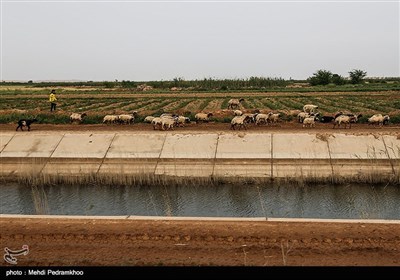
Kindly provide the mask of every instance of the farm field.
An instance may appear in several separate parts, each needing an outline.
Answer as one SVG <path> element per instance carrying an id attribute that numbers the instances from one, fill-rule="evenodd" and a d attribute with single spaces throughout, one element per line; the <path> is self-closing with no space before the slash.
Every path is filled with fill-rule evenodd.
<path id="1" fill-rule="evenodd" d="M 1 237 L 4 246 L 20 247 L 21 240 L 29 244 L 33 251 L 28 258 L 21 258 L 20 265 L 82 265 L 99 266 L 103 265 L 150 266 L 279 266 L 285 265 L 302 266 L 397 266 L 399 262 L 399 224 L 378 224 L 296 223 L 215 222 L 199 221 L 114 221 L 110 220 L 84 221 L 65 219 L 10 219 L 1 220 L 4 233 Z M 155 93 L 116 92 L 105 90 L 99 92 L 65 91 L 57 93 L 58 103 L 56 113 L 49 112 L 48 92 L 40 90 L 23 93 L 0 91 L 0 131 L 15 131 L 17 119 L 36 116 L 40 122 L 32 125 L 32 131 L 43 131 L 50 134 L 56 131 L 117 131 L 121 130 L 154 132 L 151 124 L 141 123 L 146 115 L 158 115 L 164 112 L 182 114 L 192 119 L 197 112 L 212 112 L 214 116 L 210 123 L 197 124 L 193 122 L 174 131 L 203 133 L 208 131 L 229 132 L 232 110 L 226 108 L 230 98 L 245 98 L 239 108 L 245 112 L 252 112 L 257 109 L 263 112 L 280 112 L 283 120 L 276 125 L 266 126 L 249 125 L 247 132 L 275 131 L 284 132 L 306 132 L 333 133 L 332 124 L 317 123 L 315 128 L 305 129 L 295 118 L 305 104 L 316 104 L 322 114 L 332 115 L 341 110 L 364 115 L 351 129 L 341 129 L 337 132 L 360 134 L 392 134 L 400 137 L 400 91 L 348 92 L 210 92 Z M 101 122 L 105 115 L 127 113 L 138 111 L 138 117 L 133 125 L 106 125 Z M 392 122 L 382 128 L 371 126 L 366 123 L 367 118 L 375 113 L 389 114 Z M 84 112 L 89 114 L 82 125 L 69 124 L 69 115 L 74 112 Z M 91 253 L 82 260 L 80 252 L 89 248 Z M 64 246 L 63 257 L 58 254 L 60 245 Z M 117 259 L 114 252 L 119 252 Z"/>
<path id="2" fill-rule="evenodd" d="M 83 123 L 90 124 L 101 124 L 104 116 L 108 114 L 120 114 L 138 111 L 138 116 L 134 122 L 142 122 L 145 117 L 149 115 L 157 116 L 163 113 L 174 113 L 184 115 L 194 120 L 194 115 L 199 112 L 212 112 L 214 116 L 211 121 L 229 123 L 233 116 L 232 109 L 226 109 L 230 98 L 245 98 L 239 109 L 245 112 L 253 112 L 257 109 L 263 113 L 272 111 L 276 113 L 281 113 L 282 122 L 295 122 L 297 114 L 301 111 L 304 104 L 316 104 L 323 115 L 333 115 L 338 111 L 350 112 L 364 115 L 358 122 L 365 123 L 368 117 L 378 113 L 390 115 L 392 125 L 400 122 L 400 91 L 362 92 L 311 92 L 307 93 L 295 92 L 254 92 L 194 93 L 190 92 L 180 93 L 115 93 L 105 90 L 98 93 L 66 91 L 57 94 L 58 101 L 56 113 L 50 113 L 47 94 L 31 92 L 27 94 L 18 94 L 17 90 L 14 95 L 4 91 L 0 94 L 0 123 L 7 124 L 15 123 L 18 119 L 28 117 L 37 117 L 40 124 L 68 124 L 71 112 L 84 113 L 88 115 Z"/>

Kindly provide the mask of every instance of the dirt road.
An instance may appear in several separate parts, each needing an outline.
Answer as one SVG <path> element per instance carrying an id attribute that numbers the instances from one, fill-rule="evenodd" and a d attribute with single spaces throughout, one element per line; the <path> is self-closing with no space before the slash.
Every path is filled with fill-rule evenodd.
<path id="1" fill-rule="evenodd" d="M 333 129 L 333 124 L 328 124 L 318 123 L 315 128 L 302 128 L 302 124 L 293 122 L 288 122 L 270 126 L 262 125 L 258 126 L 253 124 L 248 125 L 247 130 L 242 129 L 241 132 L 251 133 L 254 132 L 264 132 L 301 133 L 316 133 L 314 132 L 329 133 L 368 134 L 396 134 L 400 133 L 400 124 L 395 124 L 387 125 L 383 127 L 378 127 L 366 124 L 356 124 L 350 128 L 337 128 Z M 160 132 L 160 130 L 153 130 L 152 124 L 140 123 L 130 125 L 116 125 L 94 124 L 32 124 L 31 131 L 39 132 L 42 131 L 98 131 L 136 131 L 152 133 L 153 132 Z M 176 133 L 185 132 L 224 132 L 228 133 L 234 131 L 230 129 L 230 123 L 203 123 L 197 124 L 193 122 L 183 127 L 178 127 L 168 131 Z M 15 131 L 17 124 L 0 124 L 0 131 Z"/>

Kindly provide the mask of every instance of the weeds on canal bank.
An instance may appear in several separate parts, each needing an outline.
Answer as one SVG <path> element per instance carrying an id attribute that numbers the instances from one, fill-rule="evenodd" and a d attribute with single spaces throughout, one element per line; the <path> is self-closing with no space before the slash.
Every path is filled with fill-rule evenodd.
<path id="1" fill-rule="evenodd" d="M 111 174 L 104 175 L 96 174 L 83 174 L 78 176 L 68 175 L 55 175 L 43 174 L 37 175 L 29 174 L 16 177 L 2 177 L 0 181 L 7 182 L 17 182 L 24 185 L 31 186 L 64 185 L 88 185 L 111 186 L 167 186 L 194 186 L 213 187 L 223 185 L 239 185 L 278 186 L 281 184 L 289 184 L 297 186 L 303 186 L 317 184 L 325 184 L 338 185 L 350 183 L 371 184 L 379 184 L 400 185 L 400 174 L 398 170 L 391 174 L 375 171 L 365 172 L 361 174 L 350 176 L 331 175 L 326 177 L 308 176 L 304 176 L 277 178 L 272 178 L 268 177 L 262 178 L 252 177 L 254 178 L 234 177 L 217 177 L 213 176 L 205 177 L 185 177 L 161 175 L 157 175 L 146 173 L 133 175 Z"/>

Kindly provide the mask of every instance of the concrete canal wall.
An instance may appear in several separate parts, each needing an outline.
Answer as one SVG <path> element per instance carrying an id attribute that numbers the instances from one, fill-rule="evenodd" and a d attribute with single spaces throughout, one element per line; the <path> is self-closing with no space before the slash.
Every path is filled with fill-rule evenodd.
<path id="1" fill-rule="evenodd" d="M 384 176 L 398 175 L 400 170 L 400 139 L 395 135 L 355 135 L 340 133 L 327 134 L 305 133 L 252 133 L 240 132 L 222 133 L 122 132 L 86 132 L 82 133 L 44 132 L 7 133 L 0 134 L 0 175 L 4 177 L 42 174 L 72 176 L 87 174 L 123 174 L 128 175 L 143 174 L 204 177 L 212 176 L 227 177 L 262 177 L 266 178 L 323 177 L 350 177 L 379 175 Z"/>

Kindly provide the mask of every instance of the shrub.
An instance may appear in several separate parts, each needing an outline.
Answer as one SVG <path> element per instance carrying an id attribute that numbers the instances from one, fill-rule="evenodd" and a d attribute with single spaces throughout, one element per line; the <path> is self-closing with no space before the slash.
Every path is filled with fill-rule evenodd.
<path id="1" fill-rule="evenodd" d="M 103 83 L 104 87 L 107 88 L 114 88 L 115 87 L 115 83 L 111 82 L 107 82 L 107 81 Z"/>
<path id="2" fill-rule="evenodd" d="M 337 74 L 333 74 L 332 77 L 332 83 L 334 83 L 336 85 L 342 85 L 346 84 L 346 80 L 341 76 Z"/>
<path id="3" fill-rule="evenodd" d="M 332 73 L 330 71 L 324 70 L 318 70 L 317 72 L 313 74 L 313 76 L 308 78 L 309 83 L 314 86 L 317 85 L 328 85 L 330 82 L 332 77 Z"/>

